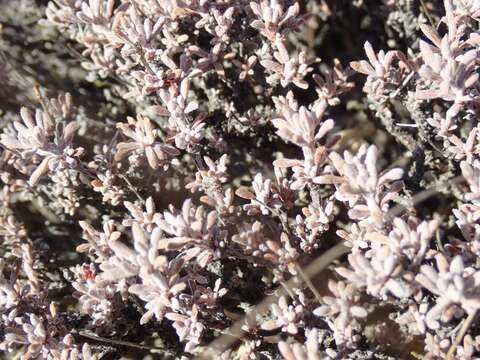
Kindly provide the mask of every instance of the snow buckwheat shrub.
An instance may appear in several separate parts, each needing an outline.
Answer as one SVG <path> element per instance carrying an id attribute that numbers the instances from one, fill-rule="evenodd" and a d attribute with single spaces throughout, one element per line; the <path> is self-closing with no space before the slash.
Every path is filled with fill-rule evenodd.
<path id="1" fill-rule="evenodd" d="M 480 301 L 480 175 L 479 86 L 480 6 L 477 0 L 412 1 L 254 0 L 19 0 L 0 3 L 0 357 L 28 359 L 261 359 L 480 359 L 479 307 Z"/>

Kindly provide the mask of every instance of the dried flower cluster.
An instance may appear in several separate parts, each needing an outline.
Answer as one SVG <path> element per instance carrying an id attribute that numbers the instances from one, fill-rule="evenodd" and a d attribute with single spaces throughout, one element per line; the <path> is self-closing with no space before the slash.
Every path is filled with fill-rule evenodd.
<path id="1" fill-rule="evenodd" d="M 480 307 L 480 89 L 480 3 L 475 0 L 414 1 L 252 0 L 20 0 L 0 2 L 0 184 L 0 357 L 30 359 L 118 359 L 122 358 L 223 359 L 480 359 L 480 332 L 476 323 Z"/>

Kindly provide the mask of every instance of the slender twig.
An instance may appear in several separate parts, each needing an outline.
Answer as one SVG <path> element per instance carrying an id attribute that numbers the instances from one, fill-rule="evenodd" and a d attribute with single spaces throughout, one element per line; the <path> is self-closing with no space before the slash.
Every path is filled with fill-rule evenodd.
<path id="1" fill-rule="evenodd" d="M 468 330 L 477 314 L 477 310 L 475 310 L 468 315 L 454 340 L 449 350 L 448 349 L 447 358 L 448 360 L 453 359 L 456 349 L 458 345 L 462 341 L 465 334 Z"/>
<path id="2" fill-rule="evenodd" d="M 434 28 L 436 28 L 436 26 L 433 20 L 430 15 L 430 13 L 423 0 L 420 0 L 421 7 L 422 7 L 425 14 L 427 18 L 430 23 L 430 25 Z"/>
<path id="3" fill-rule="evenodd" d="M 449 179 L 439 184 L 432 187 L 419 192 L 412 197 L 412 204 L 415 205 L 420 203 L 426 200 L 437 193 L 439 189 L 446 185 L 454 185 L 465 181 L 463 176 L 459 175 L 451 179 Z M 392 219 L 396 217 L 406 210 L 408 209 L 402 204 L 398 204 L 387 212 L 387 217 Z"/>
<path id="4" fill-rule="evenodd" d="M 155 351 L 166 353 L 171 353 L 165 349 L 139 344 L 132 342 L 122 340 L 118 340 L 106 338 L 97 335 L 91 334 L 81 331 L 77 333 L 78 335 L 92 340 L 118 346 L 123 346 L 135 348 L 144 350 Z"/>
<path id="5" fill-rule="evenodd" d="M 296 270 L 302 279 L 312 292 L 319 303 L 321 303 L 321 297 L 318 291 L 314 285 L 311 280 L 299 265 L 297 263 L 296 268 Z"/>
<path id="6" fill-rule="evenodd" d="M 129 188 L 136 196 L 142 204 L 145 204 L 145 201 L 138 192 L 125 175 L 121 174 L 118 176 L 123 179 L 127 184 Z"/>
<path id="7" fill-rule="evenodd" d="M 399 93 L 403 90 L 413 77 L 416 73 L 415 71 L 411 71 L 407 76 L 402 83 L 396 90 L 396 91 L 389 95 L 391 96 L 388 96 L 392 99 L 398 96 Z"/>

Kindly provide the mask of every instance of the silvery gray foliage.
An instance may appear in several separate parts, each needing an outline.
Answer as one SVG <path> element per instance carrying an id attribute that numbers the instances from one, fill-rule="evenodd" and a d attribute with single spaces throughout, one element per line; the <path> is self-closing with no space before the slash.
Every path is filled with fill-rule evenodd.
<path id="1" fill-rule="evenodd" d="M 301 16 L 299 16 L 299 5 L 296 1 L 292 5 L 285 9 L 281 1 L 273 0 L 269 1 L 265 0 L 259 1 L 261 2 L 255 1 L 250 2 L 250 8 L 256 17 L 254 21 L 252 21 L 251 26 L 259 30 L 261 34 L 273 43 L 277 40 L 281 39 L 290 31 L 300 24 L 302 20 Z"/>
<path id="2" fill-rule="evenodd" d="M 314 329 L 312 329 L 307 333 L 305 345 L 297 342 L 289 343 L 282 341 L 278 343 L 279 350 L 284 359 L 289 360 L 309 360 L 332 359 L 336 358 L 337 352 L 330 348 L 328 348 L 324 351 L 319 351 L 319 345 L 323 342 L 325 335 Z"/>
<path id="3" fill-rule="evenodd" d="M 295 221 L 296 221 L 295 228 L 296 235 L 300 238 L 300 245 L 303 251 L 308 252 L 318 248 L 319 244 L 318 242 L 320 235 L 330 229 L 330 222 L 334 219 L 335 211 L 335 202 L 328 198 L 324 203 L 317 205 L 310 205 L 307 207 L 301 209 L 304 216 L 300 215 L 297 215 Z"/>
<path id="4" fill-rule="evenodd" d="M 429 327 L 434 329 L 440 326 L 439 320 L 443 320 L 448 321 L 451 317 L 451 306 L 458 305 L 468 313 L 476 311 L 480 304 L 479 289 L 479 273 L 473 268 L 469 268 L 465 266 L 461 257 L 457 256 L 449 261 L 444 255 L 439 254 L 435 257 L 437 270 L 431 266 L 427 265 L 423 265 L 420 270 L 421 272 L 416 277 L 416 281 L 429 291 L 437 296 L 436 303 L 429 311 L 426 315 L 426 323 Z"/>
<path id="5" fill-rule="evenodd" d="M 147 118 L 139 115 L 136 121 L 132 118 L 128 118 L 128 124 L 118 124 L 117 126 L 123 134 L 134 141 L 121 142 L 117 146 L 117 151 L 115 155 L 115 160 L 119 161 L 128 156 L 131 162 L 136 163 L 139 154 L 145 157 L 150 167 L 157 169 L 161 166 L 165 169 L 168 165 L 171 158 L 179 154 L 178 150 L 173 146 L 161 143 L 156 141 L 156 132 L 153 127 L 151 121 Z"/>
<path id="6" fill-rule="evenodd" d="M 427 25 L 422 26 L 423 32 L 433 44 L 432 46 L 425 41 L 420 41 L 420 49 L 422 58 L 424 62 L 418 71 L 425 85 L 431 88 L 427 90 L 417 90 L 416 97 L 420 99 L 441 98 L 447 101 L 452 101 L 453 105 L 449 109 L 446 114 L 447 120 L 456 115 L 461 109 L 464 103 L 471 101 L 475 101 L 476 95 L 475 83 L 477 82 L 479 76 L 475 72 L 475 59 L 477 55 L 477 51 L 474 47 L 470 49 L 468 40 L 465 42 L 461 40 L 465 33 L 465 27 L 457 25 L 458 19 L 452 13 L 447 12 L 445 20 L 450 32 L 442 38 L 438 34 L 434 29 Z M 449 11 L 449 5 L 445 9 Z M 446 5 L 450 4 L 447 0 Z"/>
<path id="7" fill-rule="evenodd" d="M 351 284 L 347 285 L 342 282 L 337 282 L 329 281 L 329 290 L 332 292 L 333 296 L 326 296 L 322 298 L 324 303 L 313 311 L 316 316 L 337 315 L 339 316 L 334 320 L 337 323 L 335 327 L 340 330 L 345 328 L 350 323 L 352 318 L 365 318 L 369 312 L 360 305 L 360 298 L 356 288 Z"/>
<path id="8" fill-rule="evenodd" d="M 16 275 L 9 278 L 2 277 L 0 281 L 0 308 L 2 312 L 2 323 L 4 335 L 0 344 L 0 350 L 7 352 L 11 352 L 21 345 L 24 349 L 22 359 L 40 358 L 51 359 L 99 359 L 103 354 L 94 352 L 88 344 L 77 344 L 72 334 L 73 329 L 59 309 L 59 304 L 48 300 L 51 285 L 40 278 L 38 272 L 39 262 L 34 253 L 30 239 L 24 238 L 24 244 L 16 244 L 11 254 L 20 260 L 21 267 L 16 269 L 10 267 L 9 263 L 3 260 L 0 265 L 2 273 L 15 271 Z"/>
<path id="9" fill-rule="evenodd" d="M 277 129 L 277 134 L 285 140 L 293 143 L 302 149 L 304 160 L 290 159 L 278 159 L 273 163 L 275 167 L 284 168 L 292 168 L 294 173 L 293 180 L 290 185 L 292 190 L 298 190 L 308 185 L 311 185 L 313 181 L 322 171 L 327 164 L 328 155 L 340 137 L 337 134 L 327 138 L 327 134 L 334 128 L 335 124 L 333 119 L 322 119 L 327 106 L 327 102 L 322 102 L 322 110 L 314 112 L 302 106 L 299 107 L 297 102 L 294 98 L 292 92 L 288 92 L 286 97 L 273 98 L 278 112 L 277 118 L 272 119 L 272 123 Z"/>
<path id="10" fill-rule="evenodd" d="M 319 99 L 314 103 L 313 108 L 321 113 L 325 102 L 332 107 L 340 104 L 340 100 L 339 95 L 346 93 L 352 89 L 355 83 L 349 81 L 349 77 L 351 74 L 351 70 L 344 69 L 338 59 L 335 59 L 333 68 L 324 67 L 320 69 L 321 74 L 313 74 L 313 78 L 316 84 L 316 91 Z"/>
<path id="11" fill-rule="evenodd" d="M 185 351 L 189 352 L 193 350 L 200 342 L 200 338 L 204 330 L 204 326 L 198 319 L 199 310 L 194 304 L 191 311 L 186 312 L 186 314 L 170 313 L 165 314 L 166 318 L 173 321 L 173 326 L 177 332 L 178 335 L 181 342 L 186 342 L 185 347 Z"/>
<path id="12" fill-rule="evenodd" d="M 167 311 L 175 307 L 179 293 L 185 289 L 186 285 L 184 281 L 179 275 L 183 263 L 181 259 L 169 261 L 165 256 L 158 254 L 159 235 L 157 231 L 149 235 L 142 229 L 138 223 L 133 223 L 132 228 L 134 250 L 128 247 L 117 240 L 111 243 L 113 254 L 107 261 L 100 264 L 101 271 L 94 278 L 101 282 L 111 282 L 118 283 L 116 290 L 121 292 L 120 280 L 124 288 L 146 302 L 145 306 L 147 310 L 140 320 L 142 324 L 148 322 L 154 315 L 157 320 L 161 320 Z M 138 283 L 135 278 L 139 279 Z"/>
<path id="13" fill-rule="evenodd" d="M 402 188 L 401 180 L 403 176 L 403 170 L 400 168 L 395 168 L 380 174 L 377 166 L 378 150 L 374 145 L 369 146 L 363 145 L 355 155 L 345 151 L 343 158 L 340 154 L 333 152 L 330 155 L 330 159 L 340 176 L 322 175 L 315 178 L 314 182 L 320 184 L 327 184 L 331 183 L 335 184 L 337 188 L 336 197 L 339 200 L 348 204 L 350 217 L 355 220 L 378 227 L 382 227 L 385 222 L 385 218 L 389 202 L 395 198 L 397 192 Z"/>
<path id="14" fill-rule="evenodd" d="M 83 238 L 88 242 L 79 245 L 76 250 L 79 252 L 86 252 L 92 255 L 100 261 L 107 259 L 112 253 L 111 244 L 119 239 L 121 235 L 120 232 L 115 230 L 115 222 L 111 220 L 103 223 L 103 232 L 96 231 L 91 225 L 84 221 L 79 222 L 79 224 L 83 230 Z"/>
<path id="15" fill-rule="evenodd" d="M 92 359 L 125 357 L 126 349 L 142 341 L 142 358 L 153 344 L 176 358 L 195 356 L 248 359 L 283 357 L 289 360 L 383 358 L 388 347 L 379 334 L 395 320 L 401 340 L 416 338 L 415 353 L 428 359 L 447 358 L 449 352 L 461 359 L 477 358 L 480 352 L 479 328 L 470 325 L 457 346 L 453 342 L 465 316 L 476 316 L 479 306 L 480 173 L 478 60 L 480 8 L 478 0 L 446 0 L 442 3 L 381 0 L 376 7 L 365 1 L 225 0 L 51 0 L 45 7 L 32 0 L 19 0 L 18 14 L 9 2 L 0 13 L 0 67 L 4 84 L 0 132 L 0 350 L 29 358 L 64 359 Z M 304 270 L 324 261 L 323 253 L 340 242 L 347 246 L 347 256 L 329 260 L 328 271 L 309 276 Z M 238 337 L 230 349 L 221 348 L 226 336 Z M 346 32 L 344 19 L 359 27 Z M 72 94 L 49 96 L 68 87 Z M 241 317 L 241 335 L 233 334 Z M 352 60 L 346 68 L 337 58 Z M 37 83 L 49 89 L 40 92 Z"/>
<path id="16" fill-rule="evenodd" d="M 286 332 L 294 335 L 298 333 L 298 327 L 303 326 L 302 321 L 302 317 L 306 316 L 304 306 L 296 299 L 292 304 L 288 304 L 288 300 L 283 296 L 279 298 L 278 303 L 272 304 L 271 308 L 272 314 L 274 319 L 263 323 L 260 327 L 265 330 L 270 330 L 278 328 L 281 328 L 283 332 Z"/>
<path id="17" fill-rule="evenodd" d="M 29 182 L 31 186 L 35 185 L 44 175 L 67 168 L 76 168 L 78 161 L 78 157 L 84 152 L 81 147 L 76 148 L 72 143 L 73 138 L 78 128 L 78 124 L 74 122 L 66 123 L 61 120 L 67 118 L 70 111 L 71 103 L 70 95 L 67 95 L 63 98 L 58 99 L 65 102 L 59 105 L 61 113 L 54 111 L 49 107 L 43 110 L 37 109 L 34 115 L 29 109 L 23 107 L 20 112 L 22 121 L 16 121 L 13 125 L 13 130 L 10 134 L 3 133 L 0 140 L 1 144 L 11 151 L 18 152 L 21 158 L 30 162 L 36 157 L 40 162 L 30 175 Z"/>
<path id="18" fill-rule="evenodd" d="M 338 273 L 350 282 L 357 285 L 358 287 L 365 288 L 368 293 L 374 296 L 382 298 L 389 294 L 399 298 L 405 298 L 410 296 L 412 292 L 411 288 L 408 283 L 401 279 L 402 269 L 399 259 L 395 256 L 383 257 L 376 257 L 370 260 L 360 253 L 350 254 L 348 259 L 351 270 L 346 268 L 340 267 L 336 269 Z"/>
<path id="19" fill-rule="evenodd" d="M 227 182 L 228 178 L 227 170 L 227 166 L 229 159 L 227 154 L 223 154 L 215 163 L 211 158 L 207 157 L 203 158 L 205 165 L 206 165 L 204 169 L 199 167 L 198 171 L 195 174 L 195 180 L 190 183 L 186 185 L 186 188 L 191 190 L 193 193 L 199 190 L 208 193 L 215 193 L 221 189 L 223 184 Z"/>
<path id="20" fill-rule="evenodd" d="M 297 55 L 290 55 L 285 46 L 281 41 L 280 41 L 275 44 L 277 51 L 273 52 L 273 60 L 264 60 L 260 61 L 261 65 L 272 74 L 266 81 L 271 82 L 280 81 L 280 83 L 283 87 L 287 87 L 291 83 L 300 88 L 307 89 L 309 85 L 304 80 L 307 74 L 313 70 L 313 68 L 309 67 L 311 61 L 308 60 L 305 53 L 301 52 Z"/>
<path id="21" fill-rule="evenodd" d="M 338 282 L 330 281 L 328 286 L 333 296 L 326 296 L 322 297 L 322 304 L 313 311 L 314 315 L 325 318 L 332 331 L 337 343 L 341 346 L 352 347 L 360 340 L 359 331 L 361 327 L 357 319 L 365 319 L 369 312 L 360 304 L 360 297 L 359 292 L 353 283 L 347 285 L 343 282 Z"/>
<path id="22" fill-rule="evenodd" d="M 430 334 L 426 334 L 426 348 L 425 346 L 426 354 L 426 359 L 432 359 L 446 357 L 452 343 L 450 339 L 445 337 Z M 478 337 L 473 338 L 472 336 L 468 334 L 463 339 L 457 347 L 454 356 L 458 357 L 462 359 L 475 359 L 476 355 L 474 354 L 478 351 L 479 345 L 479 341 Z"/>
<path id="23" fill-rule="evenodd" d="M 88 343 L 85 343 L 81 348 L 75 345 L 73 336 L 71 334 L 61 335 L 66 332 L 62 327 L 61 320 L 56 318 L 56 314 L 55 305 L 52 304 L 46 314 L 39 316 L 32 313 L 23 315 L 19 314 L 14 310 L 9 313 L 6 321 L 8 332 L 0 346 L 4 350 L 10 351 L 14 346 L 19 344 L 26 347 L 25 352 L 21 358 L 28 359 L 32 358 L 59 359 L 69 359 L 96 360 L 102 357 L 101 353 L 93 353 Z"/>
<path id="24" fill-rule="evenodd" d="M 169 135 L 174 137 L 175 145 L 180 149 L 186 149 L 189 151 L 195 151 L 204 136 L 204 122 L 205 114 L 201 113 L 194 117 L 190 114 L 199 108 L 197 101 L 188 101 L 188 97 L 190 86 L 190 81 L 187 77 L 181 81 L 179 89 L 171 86 L 168 90 L 164 89 L 160 89 L 160 96 L 166 107 L 167 108 L 155 107 L 154 110 L 158 115 L 169 116 L 168 125 Z"/>
<path id="25" fill-rule="evenodd" d="M 105 322 L 113 320 L 113 313 L 114 309 L 113 300 L 117 291 L 117 285 L 113 282 L 102 280 L 96 276 L 97 271 L 94 264 L 85 264 L 78 265 L 72 270 L 76 280 L 71 284 L 76 291 L 75 296 L 78 298 L 82 313 L 87 314 L 92 318 L 92 321 L 95 326 L 100 326 L 105 324 Z"/>
<path id="26" fill-rule="evenodd" d="M 246 210 L 248 215 L 259 214 L 268 215 L 275 208 L 281 206 L 281 202 L 278 198 L 280 197 L 275 192 L 274 186 L 271 179 L 263 179 L 262 173 L 258 173 L 254 178 L 252 182 L 253 194 L 243 195 L 246 198 L 251 198 L 251 203 L 244 205 L 244 210 Z"/>
<path id="27" fill-rule="evenodd" d="M 161 218 L 161 214 L 157 213 L 154 201 L 152 197 L 149 197 L 145 202 L 145 211 L 143 211 L 143 207 L 144 206 L 140 207 L 133 203 L 128 201 L 124 202 L 124 206 L 128 209 L 132 217 L 131 219 L 125 219 L 122 223 L 122 225 L 127 226 L 134 226 L 135 224 L 140 225 L 143 229 L 149 233 L 153 231 L 156 226 L 156 224 Z"/>
<path id="28" fill-rule="evenodd" d="M 163 237 L 158 240 L 158 248 L 166 250 L 174 250 L 181 251 L 180 257 L 185 261 L 195 260 L 200 267 L 205 267 L 213 258 L 220 257 L 224 244 L 226 233 L 217 222 L 218 218 L 216 211 L 208 211 L 202 206 L 197 207 L 193 205 L 191 200 L 187 200 L 183 204 L 181 211 L 176 210 L 171 206 L 169 211 L 165 211 L 162 218 L 157 222 L 158 228 L 155 230 L 163 232 L 169 237 Z"/>
<path id="29" fill-rule="evenodd" d="M 386 52 L 381 49 L 377 54 L 368 40 L 364 45 L 365 52 L 368 60 L 363 60 L 350 63 L 350 65 L 354 70 L 368 76 L 364 86 L 364 91 L 374 98 L 383 98 L 393 91 L 397 89 L 411 70 L 411 64 L 403 53 L 391 50 Z"/>
<path id="30" fill-rule="evenodd" d="M 477 254 L 480 249 L 480 243 L 479 212 L 479 190 L 478 181 L 480 173 L 479 172 L 479 163 L 476 159 L 473 164 L 470 164 L 466 161 L 462 161 L 460 164 L 463 176 L 468 183 L 470 191 L 464 194 L 465 203 L 461 204 L 458 208 L 452 210 L 453 213 L 456 219 L 456 224 L 461 231 L 464 239 L 467 241 L 465 245 L 473 254 Z"/>

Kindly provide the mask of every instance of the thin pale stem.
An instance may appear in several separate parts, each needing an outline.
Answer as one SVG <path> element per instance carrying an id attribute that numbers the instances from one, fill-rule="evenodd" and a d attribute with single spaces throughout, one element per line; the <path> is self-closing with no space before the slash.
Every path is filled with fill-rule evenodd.
<path id="1" fill-rule="evenodd" d="M 477 313 L 477 309 L 468 315 L 454 340 L 447 354 L 447 359 L 450 360 L 454 358 L 454 355 L 457 347 L 463 339 L 466 333 L 470 327 Z"/>

